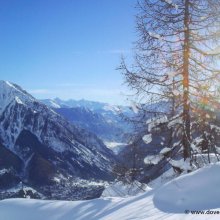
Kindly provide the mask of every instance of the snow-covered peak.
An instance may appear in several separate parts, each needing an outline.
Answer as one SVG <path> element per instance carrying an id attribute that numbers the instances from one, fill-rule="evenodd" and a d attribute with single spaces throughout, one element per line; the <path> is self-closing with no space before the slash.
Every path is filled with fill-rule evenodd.
<path id="1" fill-rule="evenodd" d="M 106 104 L 108 105 L 104 105 L 103 110 L 113 112 L 111 113 L 116 114 L 120 113 L 121 109 L 120 110 L 119 106 L 113 105 Z"/>
<path id="2" fill-rule="evenodd" d="M 46 100 L 41 100 L 41 102 L 48 106 L 52 108 L 56 108 L 54 109 L 58 108 L 61 108 L 61 104 L 60 106 L 56 101 L 57 100 L 49 99 L 44 99 Z"/>
<path id="3" fill-rule="evenodd" d="M 18 85 L 11 83 L 7 81 L 0 80 L 0 113 L 2 113 L 7 106 L 13 101 L 15 101 L 19 104 L 24 104 L 26 103 L 34 100 L 34 98 L 25 91 L 18 86 Z"/>

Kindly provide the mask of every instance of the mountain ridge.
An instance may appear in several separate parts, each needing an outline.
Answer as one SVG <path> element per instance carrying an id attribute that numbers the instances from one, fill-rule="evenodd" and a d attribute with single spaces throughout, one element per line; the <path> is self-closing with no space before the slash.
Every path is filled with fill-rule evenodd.
<path id="1" fill-rule="evenodd" d="M 7 172 L 0 176 L 0 181 L 9 182 L 9 179 L 13 177 L 16 184 L 20 181 L 24 181 L 28 184 L 41 190 L 41 194 L 48 194 L 45 186 L 52 183 L 53 187 L 49 189 L 55 193 L 47 198 L 58 198 L 57 188 L 64 188 L 67 192 L 63 194 L 64 198 L 69 194 L 74 187 L 73 183 L 74 179 L 97 180 L 112 180 L 113 177 L 111 169 L 116 160 L 111 150 L 109 150 L 97 136 L 70 123 L 52 109 L 38 101 L 32 96 L 15 84 L 4 81 L 0 81 L 0 104 L 1 108 L 0 117 L 0 144 L 7 157 L 14 158 L 10 165 L 5 167 L 5 163 L 0 163 L 0 170 L 6 169 Z M 98 192 L 90 192 L 91 198 Z M 71 185 L 68 190 L 63 186 Z M 62 181 L 63 187 L 58 183 Z M 7 178 L 6 173 L 11 175 Z M 71 198 L 77 197 L 73 194 Z M 5 184 L 4 188 L 9 186 Z M 38 166 L 41 168 L 39 172 Z"/>

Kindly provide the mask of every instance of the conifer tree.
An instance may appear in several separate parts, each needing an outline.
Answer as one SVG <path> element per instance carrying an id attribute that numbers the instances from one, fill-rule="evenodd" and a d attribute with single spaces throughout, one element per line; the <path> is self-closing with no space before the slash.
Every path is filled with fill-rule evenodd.
<path id="1" fill-rule="evenodd" d="M 129 87 L 135 91 L 138 108 L 143 110 L 147 115 L 156 116 L 155 124 L 166 123 L 171 131 L 171 136 L 175 141 L 179 140 L 179 150 L 182 151 L 182 158 L 190 162 L 193 158 L 192 154 L 193 150 L 194 136 L 200 136 L 199 130 L 192 130 L 201 126 L 199 125 L 209 124 L 210 120 L 208 117 L 212 116 L 218 107 L 218 85 L 220 77 L 220 68 L 218 68 L 218 61 L 220 53 L 220 0 L 139 0 L 138 5 L 139 14 L 136 17 L 138 39 L 135 43 L 135 48 L 134 65 L 129 68 L 123 59 L 120 68 Z M 207 139 L 208 135 L 204 135 L 204 129 L 199 129 L 203 137 Z M 158 105 L 157 109 L 152 110 L 151 106 L 157 103 Z M 164 107 L 164 103 L 167 103 L 167 108 Z M 177 146 L 168 146 L 173 149 Z M 165 116 L 168 120 L 163 120 Z M 163 106 L 159 107 L 160 102 Z"/>

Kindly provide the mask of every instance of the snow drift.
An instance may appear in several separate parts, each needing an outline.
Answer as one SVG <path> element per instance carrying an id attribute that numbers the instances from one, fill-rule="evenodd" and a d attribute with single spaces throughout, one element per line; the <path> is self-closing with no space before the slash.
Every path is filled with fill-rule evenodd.
<path id="1" fill-rule="evenodd" d="M 220 175 L 219 177 L 220 169 L 220 162 L 212 165 L 205 167 L 191 173 L 181 176 L 178 178 L 171 181 L 159 188 L 154 197 L 154 203 L 156 207 L 165 212 L 181 213 L 185 210 L 200 210 L 215 209 L 220 207 Z"/>

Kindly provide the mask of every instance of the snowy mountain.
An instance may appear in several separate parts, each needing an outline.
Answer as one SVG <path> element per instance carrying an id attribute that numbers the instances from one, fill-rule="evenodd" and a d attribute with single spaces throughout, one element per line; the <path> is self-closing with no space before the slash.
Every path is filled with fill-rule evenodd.
<path id="1" fill-rule="evenodd" d="M 57 112 L 57 113 L 61 115 L 65 118 L 70 122 L 93 133 L 95 134 L 104 141 L 108 140 L 109 141 L 122 141 L 123 139 L 123 135 L 125 132 L 122 127 L 118 122 L 119 118 L 115 119 L 115 121 L 107 120 L 106 119 L 103 115 L 95 112 L 83 107 L 76 107 L 74 108 L 58 108 L 53 110 Z"/>
<path id="2" fill-rule="evenodd" d="M 97 102 L 85 100 L 81 100 L 77 101 L 75 100 L 71 100 L 65 101 L 58 98 L 54 99 L 50 99 L 42 100 L 40 101 L 52 108 L 55 111 L 64 117 L 70 122 L 74 124 L 95 134 L 104 141 L 111 142 L 125 142 L 127 138 L 126 137 L 127 133 L 131 132 L 131 127 L 121 116 L 122 114 L 128 117 L 130 117 L 133 113 L 129 107 L 123 106 L 110 105 L 106 103 Z"/>
<path id="3" fill-rule="evenodd" d="M 67 197 L 70 198 L 90 198 L 97 197 L 102 191 L 100 187 L 94 184 L 95 190 L 91 190 L 92 184 L 88 187 L 85 181 L 113 180 L 111 170 L 112 166 L 115 162 L 114 154 L 109 150 L 97 136 L 68 122 L 62 117 L 51 109 L 37 100 L 17 85 L 4 81 L 0 81 L 0 189 L 14 187 L 21 181 L 35 188 L 48 198 L 59 198 L 59 191 L 63 198 Z M 85 183 L 82 190 L 77 183 L 77 182 Z M 83 190 L 85 195 L 80 194 Z M 90 193 L 85 193 L 88 189 Z"/>
<path id="4" fill-rule="evenodd" d="M 53 99 L 49 99 L 41 100 L 43 102 L 47 105 L 50 105 L 51 107 L 58 108 L 62 108 L 69 107 L 67 108 L 83 107 L 91 110 L 92 111 L 101 111 L 99 110 L 111 111 L 117 114 L 118 111 L 127 111 L 128 109 L 128 107 L 124 106 L 111 105 L 107 103 L 98 102 L 94 101 L 84 100 L 86 99 L 76 100 L 72 99 L 66 100 L 64 100 L 57 98 Z"/>
<path id="5" fill-rule="evenodd" d="M 219 220 L 220 206 L 220 193 L 219 188 L 220 180 L 219 176 L 220 168 L 220 164 L 216 163 L 202 168 L 191 173 L 183 175 L 165 184 L 159 188 L 152 189 L 148 188 L 147 191 L 138 195 L 124 198 L 119 196 L 107 197 L 86 201 L 48 201 L 24 199 L 12 199 L 0 201 L 0 219 L 15 220 L 19 219 L 26 220 L 36 220 L 40 219 L 55 220 L 89 220 L 126 220 L 130 219 L 134 220 L 147 219 L 151 220 L 160 219 L 174 220 L 176 219 L 181 220 L 185 219 L 189 220 L 212 219 Z"/>

